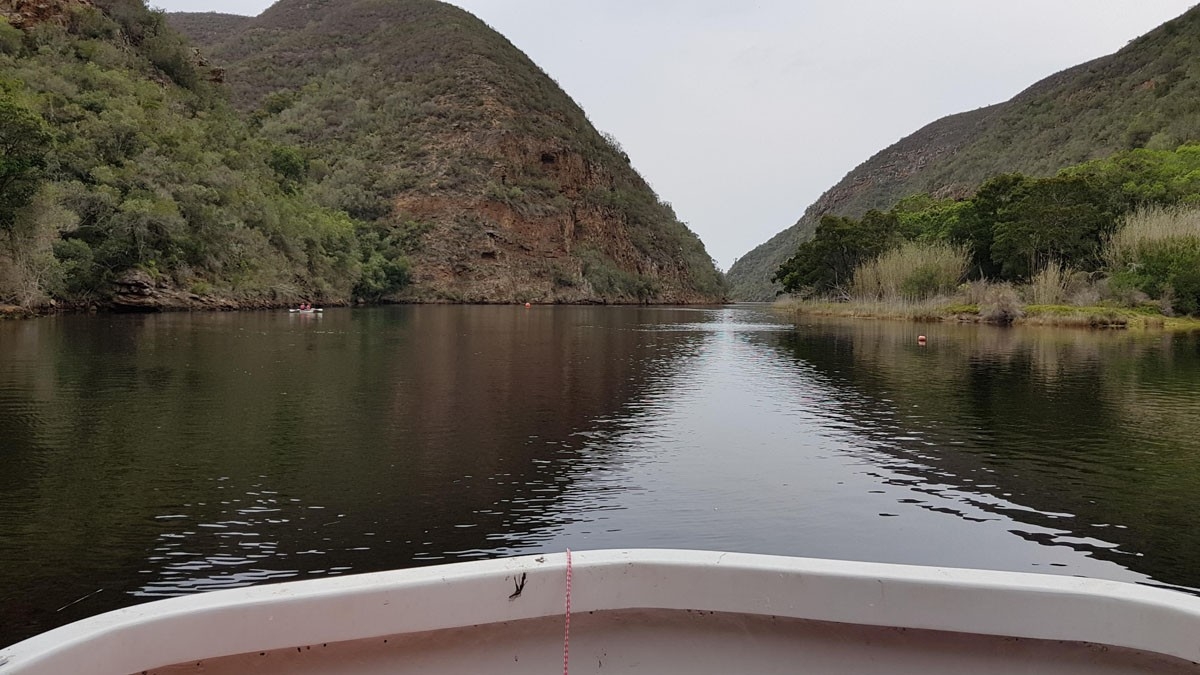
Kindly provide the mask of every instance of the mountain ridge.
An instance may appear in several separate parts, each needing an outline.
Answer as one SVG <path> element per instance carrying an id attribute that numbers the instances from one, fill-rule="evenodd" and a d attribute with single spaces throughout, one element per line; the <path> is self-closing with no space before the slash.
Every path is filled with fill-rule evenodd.
<path id="1" fill-rule="evenodd" d="M 194 45 L 201 48 L 221 41 L 253 20 L 250 16 L 218 12 L 172 12 L 167 14 L 169 24 L 176 30 L 188 37 Z"/>
<path id="2" fill-rule="evenodd" d="M 203 12 L 173 18 L 208 47 L 198 50 L 143 0 L 0 0 L 0 142 L 7 148 L 0 169 L 0 315 L 77 308 L 145 311 L 271 307 L 306 301 L 329 305 L 377 302 L 701 303 L 724 299 L 723 279 L 701 243 L 637 173 L 614 140 L 597 131 L 577 105 L 523 53 L 468 12 L 431 0 L 283 0 L 257 18 Z"/>
<path id="3" fill-rule="evenodd" d="M 196 14 L 168 15 L 168 20 L 200 42 L 204 56 L 225 69 L 236 107 L 260 120 L 262 133 L 274 142 L 297 148 L 315 160 L 318 193 L 328 207 L 349 207 L 352 215 L 422 226 L 412 253 L 413 282 L 400 299 L 412 301 L 711 302 L 723 297 L 723 281 L 700 241 L 651 190 L 613 139 L 603 136 L 555 82 L 508 40 L 465 10 L 432 0 L 409 0 L 384 4 L 366 1 L 282 0 L 248 21 Z M 357 182 L 380 200 L 373 209 L 356 215 L 346 184 Z M 224 38 L 214 40 L 216 23 L 234 26 Z"/>
<path id="4" fill-rule="evenodd" d="M 985 179 L 1001 173 L 1019 172 L 1035 176 L 1049 176 L 1063 168 L 1132 147 L 1168 148 L 1200 136 L 1200 73 L 1189 65 L 1200 52 L 1200 8 L 1194 8 L 1133 41 L 1117 52 L 1059 71 L 1032 84 L 1007 101 L 937 119 L 869 157 L 818 198 L 794 224 L 741 257 L 727 272 L 733 298 L 744 300 L 771 300 L 779 288 L 768 281 L 776 269 L 813 233 L 821 215 L 859 217 L 869 209 L 887 209 L 907 195 L 925 191 L 939 197 L 966 196 Z"/>

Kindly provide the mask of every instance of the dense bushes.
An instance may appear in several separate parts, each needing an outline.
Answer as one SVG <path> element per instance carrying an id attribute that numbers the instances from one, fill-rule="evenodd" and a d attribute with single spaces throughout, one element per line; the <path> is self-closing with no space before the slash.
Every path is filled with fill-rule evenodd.
<path id="1" fill-rule="evenodd" d="M 14 237 L 18 210 L 27 205 L 38 187 L 41 172 L 50 149 L 51 135 L 48 127 L 38 115 L 15 99 L 11 93 L 0 92 L 0 232 Z M 7 88 L 15 88 L 17 84 L 13 83 Z"/>
<path id="2" fill-rule="evenodd" d="M 1078 276 L 1110 276 L 1113 295 L 1125 292 L 1127 303 L 1136 303 L 1132 291 L 1188 314 L 1200 311 L 1200 210 L 1200 146 L 1184 146 L 1172 151 L 1138 149 L 1070 168 L 1051 178 L 1033 178 L 1017 174 L 998 175 L 982 184 L 971 199 L 952 201 L 917 195 L 901 201 L 889 212 L 870 211 L 861 221 L 825 215 L 813 239 L 801 245 L 794 256 L 779 268 L 775 278 L 792 294 L 846 294 L 853 286 L 856 296 L 880 299 L 891 297 L 919 298 L 947 290 L 951 266 L 940 277 L 918 257 L 940 249 L 948 262 L 950 250 L 969 254 L 968 278 L 1024 285 L 1033 305 L 1061 302 L 1076 294 L 1100 300 L 1101 291 L 1075 288 Z"/>
<path id="3" fill-rule="evenodd" d="M 895 246 L 902 240 L 897 215 L 870 210 L 860 222 L 845 217 L 826 216 L 821 219 L 813 239 L 801 245 L 796 254 L 779 268 L 772 280 L 780 282 L 788 292 L 819 294 L 845 288 L 852 280 L 856 269 L 863 262 L 877 256 Z"/>
<path id="4" fill-rule="evenodd" d="M 1025 280 L 1053 261 L 1070 261 L 1073 266 L 1094 270 L 1099 264 L 1099 248 L 1103 239 L 1115 226 L 1115 218 L 1102 189 L 1083 176 L 1065 176 L 1042 179 L 1017 178 L 988 181 L 973 201 L 976 226 L 967 236 L 955 236 L 958 232 L 952 232 L 951 239 L 973 247 L 983 248 L 974 234 L 985 232 L 993 270 L 997 268 L 997 277 L 1007 280 Z"/>
<path id="5" fill-rule="evenodd" d="M 182 37 L 167 29 L 161 13 L 149 11 L 139 0 L 98 0 L 97 8 L 76 6 L 64 25 L 41 23 L 12 43 L 12 27 L 0 22 L 0 220 L 0 280 L 0 301 L 32 306 L 52 298 L 85 302 L 102 295 L 109 282 L 135 267 L 172 286 L 235 297 L 348 299 L 356 292 L 374 299 L 395 291 L 407 281 L 405 251 L 344 211 L 317 203 L 308 173 L 307 158 L 295 147 L 263 141 L 240 121 L 218 90 L 209 84 Z"/>

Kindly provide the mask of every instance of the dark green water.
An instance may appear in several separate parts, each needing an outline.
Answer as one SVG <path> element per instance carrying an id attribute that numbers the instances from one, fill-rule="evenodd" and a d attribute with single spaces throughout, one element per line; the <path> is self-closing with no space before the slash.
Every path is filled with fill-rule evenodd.
<path id="1" fill-rule="evenodd" d="M 823 321 L 792 328 L 763 308 L 430 307 L 331 311 L 320 317 L 269 313 L 64 317 L 0 325 L 0 645 L 106 610 L 165 596 L 257 583 L 549 550 L 625 547 L 682 547 L 1084 575 L 1196 589 L 1200 578 L 1200 340 L 1192 336 Z"/>

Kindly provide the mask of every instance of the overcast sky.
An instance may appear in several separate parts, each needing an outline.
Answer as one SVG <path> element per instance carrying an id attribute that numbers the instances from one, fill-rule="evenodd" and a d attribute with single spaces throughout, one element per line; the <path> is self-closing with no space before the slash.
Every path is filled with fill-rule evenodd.
<path id="1" fill-rule="evenodd" d="M 797 220 L 809 204 L 867 157 L 939 117 L 1006 100 L 1032 83 L 1059 70 L 1116 51 L 1132 39 L 1187 10 L 1196 0 L 1006 0 L 998 3 L 961 0 L 550 0 L 453 0 L 504 34 L 544 69 L 582 106 L 597 127 L 615 135 L 645 178 L 703 240 L 721 268 Z M 167 11 L 215 11 L 254 15 L 272 3 L 268 0 L 149 0 Z"/>

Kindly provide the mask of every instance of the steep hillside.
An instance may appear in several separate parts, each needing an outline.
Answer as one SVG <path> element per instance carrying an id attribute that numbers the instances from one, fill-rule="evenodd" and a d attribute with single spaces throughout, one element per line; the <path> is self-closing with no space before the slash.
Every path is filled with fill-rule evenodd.
<path id="1" fill-rule="evenodd" d="M 400 298 L 419 301 L 699 302 L 720 299 L 724 283 L 700 242 L 650 190 L 613 139 L 601 135 L 557 84 L 503 37 L 464 10 L 432 0 L 281 0 L 255 19 L 236 25 L 219 16 L 187 15 L 170 20 L 204 44 L 205 57 L 223 69 L 237 106 L 254 119 L 260 134 L 279 146 L 295 150 L 299 171 L 314 184 L 310 193 L 326 207 L 341 209 L 358 219 L 381 224 L 402 239 L 412 261 L 412 282 Z M 237 29 L 221 41 L 212 38 L 232 26 Z"/>
<path id="2" fill-rule="evenodd" d="M 167 15 L 170 26 L 187 36 L 194 45 L 203 48 L 216 44 L 226 39 L 249 23 L 252 19 L 246 16 L 212 12 L 196 13 L 179 12 Z"/>
<path id="3" fill-rule="evenodd" d="M 0 0 L 0 269 L 0 304 L 33 309 L 57 303 L 147 309 L 270 305 L 307 298 L 342 302 L 370 290 L 402 285 L 403 263 L 381 264 L 385 250 L 370 227 L 338 211 L 320 206 L 287 172 L 275 147 L 259 138 L 229 104 L 217 73 L 197 59 L 184 39 L 139 0 Z M 392 275 L 377 284 L 380 269 Z"/>
<path id="4" fill-rule="evenodd" d="M 1050 175 L 1067 166 L 1109 155 L 1119 150 L 1139 147 L 1169 149 L 1200 136 L 1200 7 L 1135 40 L 1119 52 L 1064 71 L 1040 81 L 1008 102 L 940 119 L 866 160 L 816 201 L 796 224 L 742 257 L 728 272 L 734 298 L 748 300 L 771 300 L 776 290 L 769 280 L 780 264 L 795 252 L 796 245 L 810 237 L 821 216 L 828 213 L 856 217 L 873 208 L 886 209 L 907 195 L 926 191 L 939 197 L 964 195 L 989 176 L 1014 171 L 1036 176 Z"/>

